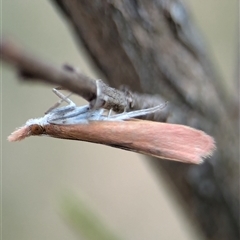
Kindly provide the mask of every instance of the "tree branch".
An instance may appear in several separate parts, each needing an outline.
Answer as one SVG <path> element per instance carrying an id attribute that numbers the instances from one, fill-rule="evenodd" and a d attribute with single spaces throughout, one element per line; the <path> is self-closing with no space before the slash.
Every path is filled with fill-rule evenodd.
<path id="1" fill-rule="evenodd" d="M 17 68 L 21 81 L 38 81 L 56 85 L 63 87 L 68 90 L 79 95 L 89 102 L 93 108 L 98 108 L 102 107 L 109 110 L 111 109 L 117 112 L 122 112 L 125 110 L 135 110 L 148 108 L 162 104 L 165 101 L 159 97 L 153 97 L 150 95 L 143 95 L 135 93 L 131 93 L 129 90 L 121 91 L 110 87 L 100 80 L 94 80 L 81 73 L 71 66 L 65 65 L 61 68 L 54 66 L 54 65 L 40 59 L 27 52 L 17 44 L 8 39 L 0 42 L 0 54 L 2 59 Z M 151 119 L 164 120 L 166 119 L 168 111 L 166 107 L 160 115 L 157 112 L 147 117 Z"/>

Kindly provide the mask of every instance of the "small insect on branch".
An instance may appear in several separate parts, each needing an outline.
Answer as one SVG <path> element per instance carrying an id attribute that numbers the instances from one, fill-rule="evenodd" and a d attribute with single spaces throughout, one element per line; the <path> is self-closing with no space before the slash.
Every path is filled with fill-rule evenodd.
<path id="1" fill-rule="evenodd" d="M 93 109 L 89 105 L 78 107 L 71 100 L 55 90 L 55 93 L 63 100 L 70 104 L 63 107 L 52 108 L 44 117 L 28 120 L 25 125 L 14 132 L 8 138 L 9 141 L 20 141 L 29 136 L 46 135 L 56 138 L 76 140 L 84 141 L 106 145 L 169 160 L 198 164 L 203 162 L 204 159 L 212 154 L 215 148 L 214 139 L 210 136 L 203 132 L 186 126 L 174 124 L 162 123 L 135 119 L 133 118 L 153 113 L 158 110 L 163 109 L 166 105 L 161 105 L 151 108 L 111 115 L 107 114 L 103 108 Z"/>

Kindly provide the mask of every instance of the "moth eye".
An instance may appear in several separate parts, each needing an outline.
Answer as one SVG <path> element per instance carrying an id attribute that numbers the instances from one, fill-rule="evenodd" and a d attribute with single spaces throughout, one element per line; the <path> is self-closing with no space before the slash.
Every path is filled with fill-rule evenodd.
<path id="1" fill-rule="evenodd" d="M 35 124 L 30 126 L 30 130 L 32 135 L 40 135 L 44 133 L 44 130 L 42 126 Z"/>

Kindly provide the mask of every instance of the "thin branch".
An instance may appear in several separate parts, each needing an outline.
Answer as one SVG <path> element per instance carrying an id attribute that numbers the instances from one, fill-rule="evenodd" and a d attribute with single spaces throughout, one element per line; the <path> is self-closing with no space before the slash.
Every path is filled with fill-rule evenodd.
<path id="1" fill-rule="evenodd" d="M 79 95 L 89 102 L 91 107 L 96 108 L 102 107 L 107 109 L 111 109 L 117 112 L 121 112 L 125 110 L 135 110 L 147 108 L 162 104 L 166 101 L 160 97 L 144 94 L 144 95 L 133 93 L 127 90 L 121 91 L 110 87 L 101 80 L 95 80 L 76 70 L 71 66 L 65 65 L 61 68 L 43 60 L 41 60 L 37 57 L 29 53 L 16 43 L 8 39 L 6 39 L 1 41 L 0 46 L 0 55 L 3 60 L 16 67 L 20 77 L 19 79 L 23 81 L 38 81 L 56 85 L 63 87 L 68 90 Z M 156 113 L 147 117 L 152 119 L 164 121 L 167 117 L 168 113 L 168 108 L 165 108 L 163 114 Z"/>

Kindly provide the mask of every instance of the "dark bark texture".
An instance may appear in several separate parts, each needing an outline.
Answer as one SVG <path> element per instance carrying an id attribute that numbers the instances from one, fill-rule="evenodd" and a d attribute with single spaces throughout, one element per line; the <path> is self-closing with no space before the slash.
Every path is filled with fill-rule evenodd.
<path id="1" fill-rule="evenodd" d="M 215 137 L 218 149 L 213 157 L 200 166 L 195 166 L 166 161 L 160 161 L 155 159 L 148 160 L 159 176 L 164 168 L 166 176 L 171 179 L 175 194 L 182 198 L 181 202 L 187 213 L 199 226 L 206 238 L 214 240 L 239 239 L 239 138 L 238 115 L 239 107 L 238 96 L 228 95 L 211 66 L 207 50 L 182 1 L 178 0 L 124 0 L 120 1 L 80 0 L 52 0 L 67 20 L 74 33 L 76 40 L 83 43 L 97 66 L 103 73 L 107 82 L 113 87 L 118 88 L 122 85 L 126 85 L 131 90 L 136 92 L 157 95 L 171 103 L 176 110 L 171 113 L 167 120 L 169 122 L 180 123 L 201 129 Z"/>

